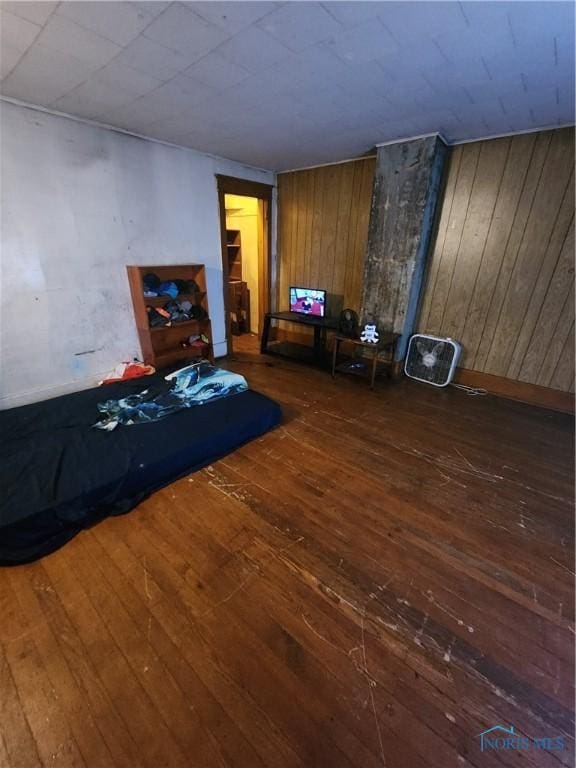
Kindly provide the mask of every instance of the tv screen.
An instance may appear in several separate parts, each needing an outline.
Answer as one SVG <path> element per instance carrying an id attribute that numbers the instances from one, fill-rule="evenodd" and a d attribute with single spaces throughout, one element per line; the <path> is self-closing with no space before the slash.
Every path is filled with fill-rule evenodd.
<path id="1" fill-rule="evenodd" d="M 326 291 L 322 290 L 296 287 L 290 287 L 290 311 L 302 314 L 325 317 Z"/>

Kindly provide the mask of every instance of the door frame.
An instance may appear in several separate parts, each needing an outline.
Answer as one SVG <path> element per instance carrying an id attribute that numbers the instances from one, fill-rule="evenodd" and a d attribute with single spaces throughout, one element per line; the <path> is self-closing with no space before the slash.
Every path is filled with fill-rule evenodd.
<path id="1" fill-rule="evenodd" d="M 233 354 L 233 339 L 231 331 L 228 284 L 229 278 L 227 248 L 225 195 L 230 194 L 257 198 L 259 202 L 259 230 L 258 234 L 259 248 L 258 279 L 259 299 L 259 335 L 262 331 L 264 315 L 270 311 L 271 289 L 271 274 L 272 234 L 271 219 L 273 192 L 274 186 L 239 178 L 216 174 L 218 192 L 220 221 L 224 304 L 227 354 Z"/>

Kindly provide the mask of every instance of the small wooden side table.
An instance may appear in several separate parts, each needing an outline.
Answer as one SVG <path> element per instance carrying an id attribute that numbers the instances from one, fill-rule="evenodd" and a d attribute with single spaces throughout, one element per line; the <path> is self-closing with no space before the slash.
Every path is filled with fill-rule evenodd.
<path id="1" fill-rule="evenodd" d="M 373 390 L 377 371 L 380 354 L 385 351 L 389 352 L 391 362 L 393 363 L 396 344 L 400 334 L 389 332 L 383 332 L 379 334 L 379 339 L 378 343 L 363 342 L 359 338 L 351 337 L 340 334 L 336 334 L 333 339 L 332 376 L 334 378 L 337 371 L 345 373 L 353 373 L 357 375 L 365 375 L 363 370 L 358 371 L 348 368 L 344 365 L 337 365 L 338 355 L 341 344 L 345 342 L 350 343 L 357 347 L 370 350 L 372 355 L 368 356 L 369 366 L 369 370 L 370 388 Z"/>

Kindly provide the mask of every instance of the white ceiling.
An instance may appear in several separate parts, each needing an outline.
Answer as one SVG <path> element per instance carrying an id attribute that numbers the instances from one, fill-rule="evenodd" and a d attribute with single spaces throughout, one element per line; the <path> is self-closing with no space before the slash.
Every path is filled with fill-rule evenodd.
<path id="1" fill-rule="evenodd" d="M 356 156 L 381 142 L 440 131 L 450 142 L 574 122 L 574 5 L 570 2 L 218 2 L 17 2 L 1 2 L 0 50 L 2 95 L 269 169 L 281 170 Z"/>

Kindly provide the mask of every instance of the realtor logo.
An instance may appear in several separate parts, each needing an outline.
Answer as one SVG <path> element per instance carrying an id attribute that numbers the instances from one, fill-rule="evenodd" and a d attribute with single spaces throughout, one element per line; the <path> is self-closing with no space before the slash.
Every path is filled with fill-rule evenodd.
<path id="1" fill-rule="evenodd" d="M 516 750 L 521 751 L 533 749 L 550 751 L 555 750 L 561 750 L 565 749 L 565 744 L 564 737 L 560 736 L 533 738 L 516 734 L 513 726 L 506 726 L 498 724 L 479 734 L 481 752 L 492 750 Z"/>
<path id="2" fill-rule="evenodd" d="M 511 748 L 504 745 L 505 741 L 512 741 L 515 735 L 514 728 L 513 726 L 507 727 L 500 725 L 496 725 L 478 735 L 480 736 L 481 753 L 488 749 Z M 501 742 L 501 744 L 497 744 L 497 742 Z"/>

